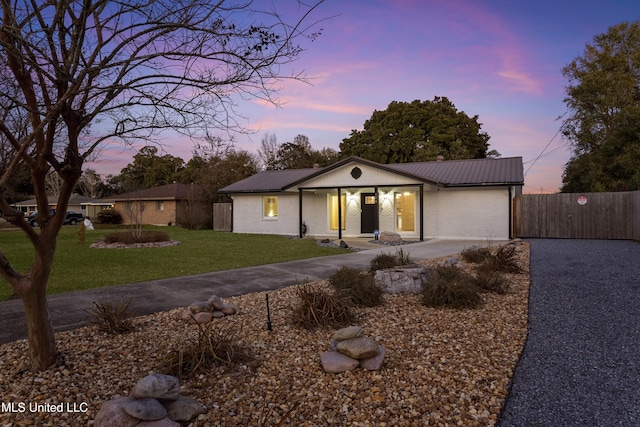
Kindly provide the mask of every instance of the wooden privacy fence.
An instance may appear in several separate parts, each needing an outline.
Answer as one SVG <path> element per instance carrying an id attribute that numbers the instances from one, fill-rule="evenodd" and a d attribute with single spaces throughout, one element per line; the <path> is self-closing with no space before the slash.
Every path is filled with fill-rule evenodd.
<path id="1" fill-rule="evenodd" d="M 213 231 L 232 231 L 232 203 L 213 203 Z"/>
<path id="2" fill-rule="evenodd" d="M 538 194 L 518 195 L 514 200 L 514 231 L 516 237 L 527 238 L 573 238 L 606 239 L 629 239 L 640 240 L 640 191 L 634 192 Z"/>

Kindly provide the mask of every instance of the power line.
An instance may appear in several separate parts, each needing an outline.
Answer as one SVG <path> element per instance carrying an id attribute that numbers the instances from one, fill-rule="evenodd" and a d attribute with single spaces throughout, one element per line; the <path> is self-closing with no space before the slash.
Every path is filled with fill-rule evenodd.
<path id="1" fill-rule="evenodd" d="M 545 152 L 555 139 L 561 131 L 562 130 L 562 126 L 560 126 L 558 130 L 536 158 L 535 158 L 531 164 L 525 172 L 524 176 L 526 177 L 526 176 L 530 170 L 535 164 L 544 154 Z M 563 118 L 565 114 L 566 116 L 567 111 L 561 115 L 556 120 Z M 559 147 L 553 150 L 553 151 L 557 150 Z"/>

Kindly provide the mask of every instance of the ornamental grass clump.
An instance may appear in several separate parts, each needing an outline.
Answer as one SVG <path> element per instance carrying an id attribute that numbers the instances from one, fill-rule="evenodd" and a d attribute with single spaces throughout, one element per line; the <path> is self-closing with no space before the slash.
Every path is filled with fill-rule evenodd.
<path id="1" fill-rule="evenodd" d="M 342 267 L 333 275 L 329 279 L 330 285 L 336 290 L 336 294 L 340 297 L 345 297 L 349 299 L 356 305 L 367 307 L 371 307 L 378 306 L 384 303 L 383 294 L 379 287 L 375 285 L 372 274 L 362 272 L 356 269 L 347 267 Z"/>
<path id="2" fill-rule="evenodd" d="M 218 367 L 229 369 L 241 364 L 251 363 L 256 359 L 245 349 L 237 344 L 236 334 L 230 325 L 214 328 L 212 320 L 206 324 L 198 324 L 199 329 L 197 338 L 188 340 L 180 347 L 171 351 L 165 358 L 164 363 L 161 369 L 164 373 L 178 377 L 189 377 L 202 374 L 208 374 Z"/>
<path id="3" fill-rule="evenodd" d="M 517 253 L 516 246 L 511 244 L 501 246 L 478 266 L 477 271 L 493 271 L 505 273 L 520 274 L 525 270 L 521 267 L 517 258 Z"/>
<path id="4" fill-rule="evenodd" d="M 484 247 L 472 246 L 473 247 L 465 248 L 460 254 L 462 259 L 467 262 L 477 264 L 483 262 L 492 256 L 490 249 L 488 247 Z"/>
<path id="5" fill-rule="evenodd" d="M 501 272 L 486 270 L 478 270 L 475 279 L 475 285 L 483 292 L 489 292 L 503 295 L 509 292 L 510 284 L 506 277 Z"/>
<path id="6" fill-rule="evenodd" d="M 131 298 L 126 301 L 122 299 L 116 305 L 106 299 L 101 303 L 93 302 L 94 308 L 83 310 L 92 317 L 93 323 L 97 325 L 98 329 L 111 335 L 127 333 L 135 329 L 133 322 L 134 312 L 130 310 Z"/>
<path id="7" fill-rule="evenodd" d="M 459 309 L 480 307 L 483 303 L 480 293 L 480 289 L 476 286 L 474 277 L 466 273 L 459 268 L 454 266 L 443 266 L 433 269 L 429 274 L 429 280 L 422 293 L 422 304 L 429 307 L 446 307 Z"/>
<path id="8" fill-rule="evenodd" d="M 399 259 L 394 255 L 385 253 L 381 253 L 372 259 L 370 263 L 370 267 L 369 271 L 373 273 L 378 270 L 392 268 L 399 265 Z"/>
<path id="9" fill-rule="evenodd" d="M 352 323 L 355 317 L 351 308 L 351 302 L 349 298 L 330 293 L 324 290 L 315 288 L 313 285 L 305 284 L 296 286 L 296 295 L 298 299 L 298 304 L 293 308 L 292 315 L 293 324 L 306 329 L 312 329 L 318 327 L 323 327 L 338 328 L 346 326 Z"/>

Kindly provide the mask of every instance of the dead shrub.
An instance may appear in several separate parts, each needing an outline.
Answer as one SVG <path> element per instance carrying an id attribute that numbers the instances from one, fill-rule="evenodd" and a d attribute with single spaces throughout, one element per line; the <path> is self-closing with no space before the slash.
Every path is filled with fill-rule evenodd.
<path id="1" fill-rule="evenodd" d="M 495 293 L 503 295 L 508 293 L 510 286 L 509 282 L 504 275 L 496 271 L 478 270 L 475 280 L 475 284 L 482 290 L 480 291 Z"/>
<path id="2" fill-rule="evenodd" d="M 478 267 L 478 271 L 493 271 L 505 273 L 519 274 L 524 271 L 517 259 L 516 245 L 508 244 L 500 246 L 500 247 Z"/>
<path id="3" fill-rule="evenodd" d="M 323 290 L 314 288 L 313 285 L 304 284 L 296 286 L 296 295 L 298 298 L 298 305 L 294 307 L 292 314 L 293 319 L 293 323 L 302 328 L 311 329 L 317 327 L 325 327 L 338 328 L 346 326 L 354 321 L 354 316 L 351 309 L 350 299 L 345 297 L 329 293 Z"/>
<path id="4" fill-rule="evenodd" d="M 129 332 L 135 329 L 133 322 L 134 313 L 130 310 L 131 298 L 126 301 L 122 299 L 116 305 L 106 299 L 101 303 L 93 302 L 94 308 L 83 310 L 93 318 L 93 323 L 97 325 L 100 330 L 110 334 L 121 334 Z"/>
<path id="5" fill-rule="evenodd" d="M 169 235 L 165 232 L 153 230 L 143 230 L 138 238 L 130 231 L 126 231 L 111 233 L 105 236 L 103 240 L 108 244 L 113 243 L 131 244 L 140 243 L 149 243 L 170 241 Z"/>
<path id="6" fill-rule="evenodd" d="M 491 257 L 491 253 L 489 247 L 483 247 L 473 246 L 463 250 L 460 255 L 464 261 L 471 263 L 475 263 L 475 264 L 483 262 L 490 257 Z"/>
<path id="7" fill-rule="evenodd" d="M 446 266 L 433 269 L 429 274 L 429 281 L 422 293 L 422 304 L 429 307 L 448 307 L 457 309 L 472 308 L 477 308 L 483 304 L 479 289 L 474 282 L 474 278 L 457 267 Z"/>
<path id="8" fill-rule="evenodd" d="M 166 356 L 162 370 L 167 374 L 179 377 L 211 373 L 214 368 L 220 367 L 229 369 L 241 364 L 253 362 L 254 358 L 247 350 L 237 345 L 236 334 L 230 325 L 214 329 L 211 321 L 206 324 L 198 324 L 199 329 L 197 338 L 188 341 L 178 349 L 173 350 Z"/>

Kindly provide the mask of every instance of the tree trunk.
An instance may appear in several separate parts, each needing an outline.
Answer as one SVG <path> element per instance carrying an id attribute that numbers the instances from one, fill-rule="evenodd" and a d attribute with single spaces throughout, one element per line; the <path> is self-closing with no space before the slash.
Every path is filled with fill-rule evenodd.
<path id="1" fill-rule="evenodd" d="M 38 283 L 31 283 L 31 286 L 27 288 L 26 292 L 22 292 L 22 299 L 25 311 L 29 349 L 29 354 L 33 370 L 45 370 L 53 366 L 57 360 L 57 352 L 54 333 L 53 326 L 50 320 L 48 304 L 46 296 L 46 286 Z"/>

